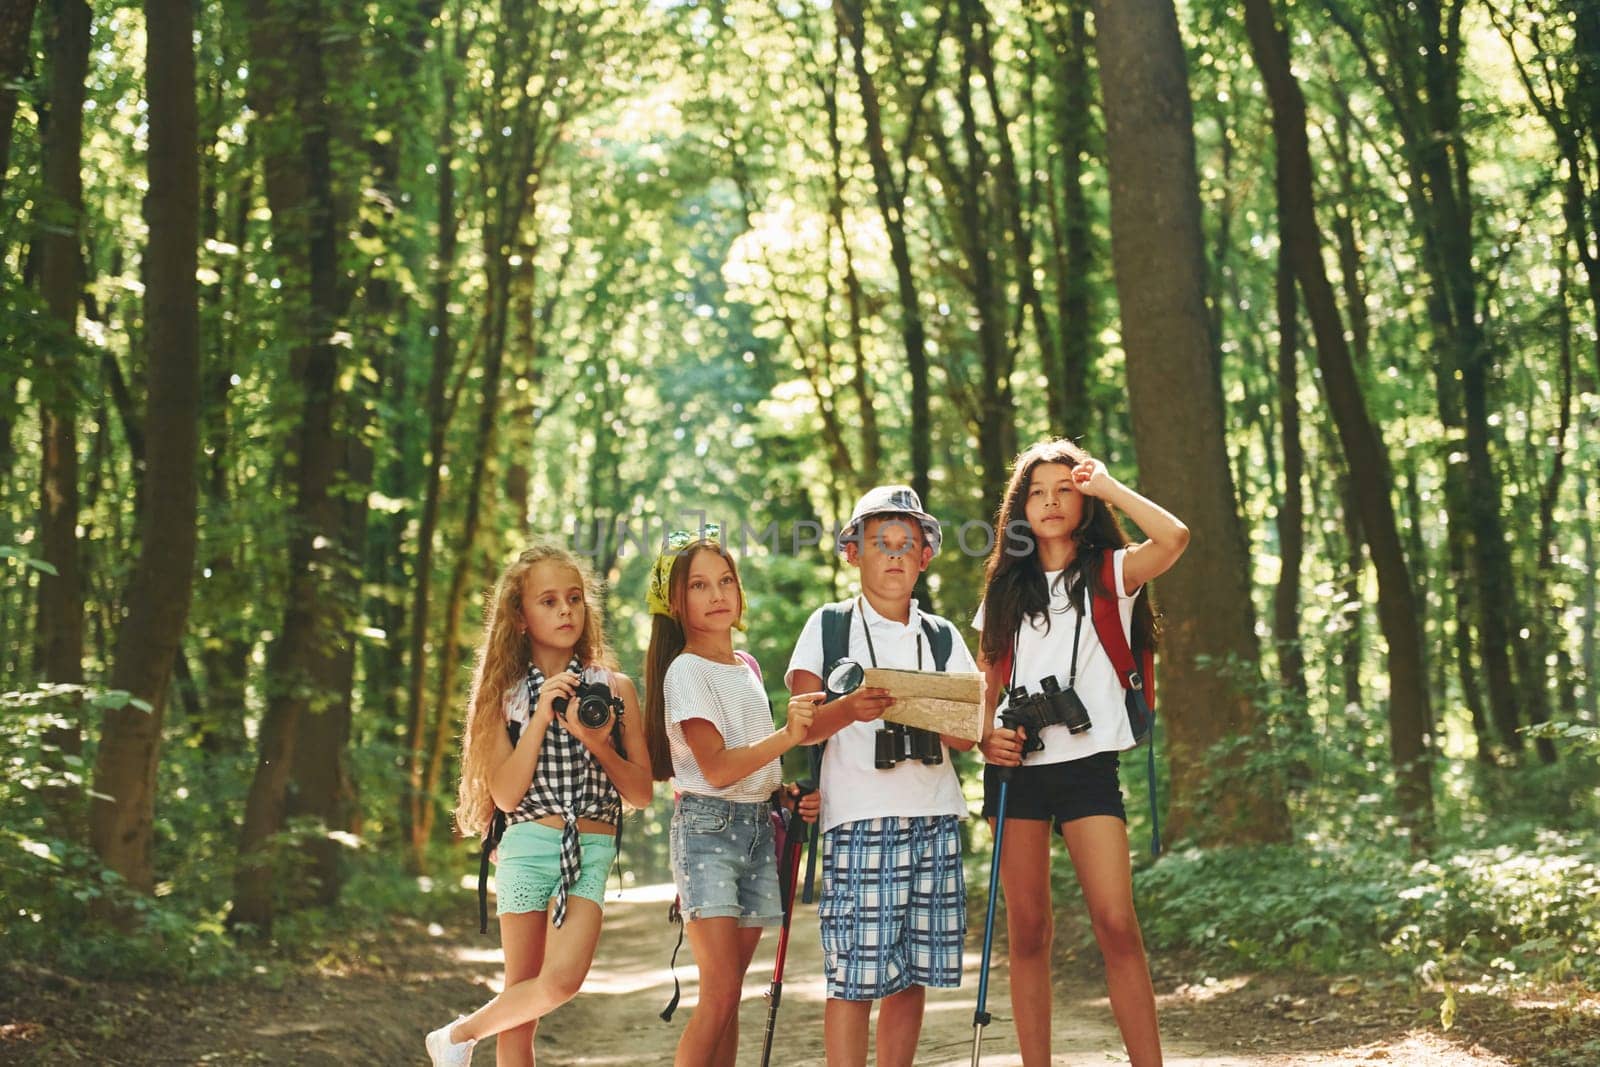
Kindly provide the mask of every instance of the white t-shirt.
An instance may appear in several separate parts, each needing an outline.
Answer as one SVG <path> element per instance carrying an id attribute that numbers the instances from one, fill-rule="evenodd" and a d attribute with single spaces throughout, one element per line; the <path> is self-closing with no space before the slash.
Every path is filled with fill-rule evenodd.
<path id="1" fill-rule="evenodd" d="M 874 766 L 875 737 L 882 721 L 852 722 L 829 739 L 823 756 L 821 828 L 825 831 L 846 822 L 885 817 L 950 815 L 965 816 L 968 810 L 947 748 L 942 763 L 931 765 L 908 759 L 887 770 Z M 938 617 L 921 613 L 913 599 L 906 625 L 882 616 L 861 596 L 851 612 L 847 656 L 865 667 L 873 666 L 873 649 L 878 667 L 917 670 L 919 644 L 922 670 L 935 670 L 933 655 L 921 623 L 926 618 L 951 630 L 953 641 L 946 671 L 975 673 L 978 668 L 957 629 Z M 785 676 L 789 685 L 796 670 L 823 676 L 822 609 L 817 609 L 808 620 L 798 640 Z M 864 624 L 871 627 L 871 649 L 868 644 Z"/>
<path id="2" fill-rule="evenodd" d="M 727 665 L 684 651 L 673 660 L 663 680 L 666 728 L 676 787 L 681 791 L 740 802 L 765 801 L 781 783 L 781 763 L 776 758 L 728 787 L 714 788 L 707 782 L 684 735 L 682 723 L 691 719 L 705 719 L 720 733 L 726 749 L 743 748 L 767 738 L 773 731 L 774 723 L 767 695 L 751 669 L 742 661 Z"/>
<path id="3" fill-rule="evenodd" d="M 1029 754 L 1023 762 L 1028 765 L 1051 764 L 1084 758 L 1105 751 L 1122 751 L 1134 747 L 1135 741 L 1127 721 L 1124 690 L 1108 655 L 1100 642 L 1090 614 L 1084 616 L 1079 641 L 1076 690 L 1090 716 L 1091 730 L 1073 736 L 1064 724 L 1046 727 L 1039 733 L 1045 748 Z M 1039 682 L 1046 676 L 1054 675 L 1064 691 L 1071 675 L 1073 637 L 1080 609 L 1086 606 L 1090 593 L 1085 589 L 1084 604 L 1071 604 L 1061 570 L 1044 572 L 1049 591 L 1048 631 L 1044 614 L 1030 617 L 1018 631 L 1014 682 L 1026 686 L 1030 694 L 1040 692 Z M 1126 548 L 1114 553 L 1114 569 L 1120 619 L 1131 644 L 1133 609 L 1139 590 L 1129 595 L 1124 586 L 1123 567 Z M 971 625 L 981 630 L 985 610 L 981 603 Z M 994 724 L 998 728 L 1007 699 L 1003 696 L 996 709 Z"/>

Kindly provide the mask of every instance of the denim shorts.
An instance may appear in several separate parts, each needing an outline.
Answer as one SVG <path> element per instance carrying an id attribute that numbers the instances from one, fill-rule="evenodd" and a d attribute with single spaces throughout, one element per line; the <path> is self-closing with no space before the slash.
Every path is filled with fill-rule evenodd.
<path id="1" fill-rule="evenodd" d="M 507 828 L 498 846 L 495 880 L 497 915 L 547 910 L 560 880 L 561 829 L 534 822 L 517 822 Z M 616 856 L 615 834 L 579 833 L 581 870 L 567 895 L 590 900 L 603 907 L 606 882 L 610 867 Z"/>
<path id="2" fill-rule="evenodd" d="M 682 914 L 687 921 L 724 917 L 737 919 L 740 927 L 780 926 L 782 913 L 770 804 L 766 801 L 739 802 L 685 793 L 678 796 L 670 826 L 671 862 Z"/>

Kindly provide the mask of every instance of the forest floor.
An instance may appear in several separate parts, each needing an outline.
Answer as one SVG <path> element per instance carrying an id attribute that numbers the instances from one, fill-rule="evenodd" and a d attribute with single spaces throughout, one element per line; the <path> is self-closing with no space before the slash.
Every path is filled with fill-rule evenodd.
<path id="1" fill-rule="evenodd" d="M 502 978 L 497 939 L 476 934 L 473 911 L 457 906 L 445 924 L 407 919 L 350 938 L 251 980 L 206 985 L 134 983 L 66 978 L 20 960 L 0 962 L 0 1064 L 414 1064 L 424 1062 L 423 1033 L 499 991 Z M 1286 1067 L 1290 1065 L 1543 1065 L 1600 1063 L 1600 997 L 1557 990 L 1543 1000 L 1458 995 L 1455 1025 L 1446 1033 L 1439 1023 L 1440 993 L 1417 992 L 1411 983 L 1276 974 L 1205 978 L 1204 968 L 1157 956 L 1154 966 L 1168 1064 L 1174 1067 Z M 670 886 L 612 892 L 599 952 L 581 996 L 546 1019 L 537 1040 L 541 1065 L 668 1065 L 684 1020 L 695 1007 L 695 969 L 687 946 L 679 958 L 684 1000 L 672 1025 L 657 1018 L 673 987 L 668 964 L 677 929 L 665 922 Z M 1062 935 L 1055 969 L 1054 1064 L 1082 1065 L 1127 1062 L 1106 1001 L 1097 953 Z M 814 907 L 796 911 L 773 1063 L 789 1067 L 822 1063 L 823 984 Z M 981 928 L 979 915 L 971 932 L 962 988 L 930 993 L 917 1064 L 948 1067 L 969 1064 Z M 983 1061 L 993 1067 L 1017 1065 L 1003 936 L 997 939 Z M 746 984 L 740 1062 L 759 1063 L 776 935 L 768 934 Z M 494 1063 L 492 1041 L 477 1049 L 476 1065 Z"/>

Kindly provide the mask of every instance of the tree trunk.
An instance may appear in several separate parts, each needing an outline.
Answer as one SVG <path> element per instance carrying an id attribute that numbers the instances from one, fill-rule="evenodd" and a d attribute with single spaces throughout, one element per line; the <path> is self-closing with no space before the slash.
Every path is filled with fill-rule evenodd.
<path id="1" fill-rule="evenodd" d="M 1089 209 L 1082 182 L 1090 152 L 1093 94 L 1089 68 L 1090 41 L 1088 37 L 1086 0 L 1066 0 L 1064 24 L 1061 15 L 1063 5 L 1056 5 L 1057 103 L 1052 115 L 1062 162 L 1059 197 L 1060 231 L 1057 237 L 1055 292 L 1057 308 L 1057 326 L 1061 339 L 1059 364 L 1047 365 L 1047 378 L 1052 399 L 1050 411 L 1059 432 L 1070 436 L 1088 431 L 1090 407 L 1089 383 L 1094 331 L 1091 310 L 1092 276 L 1094 257 Z"/>
<path id="2" fill-rule="evenodd" d="M 339 457 L 334 421 L 339 347 L 331 340 L 342 314 L 344 282 L 338 264 L 342 228 L 333 188 L 331 127 L 322 49 L 322 29 L 327 17 L 317 0 L 249 0 L 249 35 L 253 69 L 277 71 L 285 81 L 253 80 L 253 103 L 264 126 L 260 142 L 274 230 L 274 249 L 286 273 L 286 325 L 298 333 L 291 359 L 291 381 L 299 388 L 300 423 L 287 465 L 295 490 L 290 510 L 289 573 L 284 622 L 268 659 L 269 698 L 259 732 L 258 762 L 246 802 L 230 925 L 248 925 L 260 934 L 270 930 L 275 910 L 272 836 L 282 829 L 300 718 L 325 708 L 329 698 L 316 684 L 334 673 L 326 662 L 338 654 L 329 627 L 330 599 L 324 595 L 329 568 L 339 566 L 341 526 L 337 504 L 330 492 Z M 271 95 L 282 84 L 292 85 L 293 101 Z"/>
<path id="3" fill-rule="evenodd" d="M 830 224 L 838 240 L 843 257 L 845 293 L 853 370 L 851 385 L 859 409 L 861 452 L 857 469 L 861 490 L 879 483 L 882 460 L 882 444 L 870 375 L 867 364 L 864 325 L 864 297 L 846 224 L 846 182 L 838 103 L 838 62 L 844 50 L 836 27 L 835 36 L 835 65 L 820 88 L 825 111 L 831 163 L 829 205 Z"/>
<path id="4" fill-rule="evenodd" d="M 1432 830 L 1432 758 L 1426 673 L 1413 590 L 1389 490 L 1389 461 L 1360 391 L 1338 308 L 1322 256 L 1322 239 L 1315 215 L 1314 173 L 1309 155 L 1304 99 L 1290 64 L 1287 35 L 1277 26 L 1271 0 L 1245 0 L 1245 17 L 1252 50 L 1271 101 L 1273 131 L 1277 148 L 1276 180 L 1282 233 L 1313 327 L 1323 383 L 1350 469 L 1371 475 L 1357 482 L 1361 522 L 1378 579 L 1379 617 L 1389 648 L 1390 695 L 1389 716 L 1391 753 L 1397 778 L 1397 797 L 1403 818 L 1419 845 L 1425 845 Z"/>
<path id="5" fill-rule="evenodd" d="M 144 442 L 144 472 L 138 558 L 124 600 L 127 609 L 117 630 L 111 685 L 151 704 L 149 713 L 130 707 L 107 712 L 96 762 L 91 841 L 100 859 L 142 892 L 153 890 L 152 835 L 162 727 L 167 690 L 189 611 L 197 538 L 196 515 L 200 395 L 199 314 L 196 276 L 199 235 L 199 164 L 193 5 L 185 0 L 146 0 L 149 189 L 143 211 L 149 234 L 144 268 L 148 395 L 143 422 L 161 429 Z"/>
<path id="6" fill-rule="evenodd" d="M 1299 625 L 1301 572 L 1304 549 L 1304 453 L 1300 438 L 1300 416 L 1298 404 L 1298 309 L 1293 272 L 1286 246 L 1280 246 L 1277 275 L 1278 359 L 1278 391 L 1284 486 L 1284 492 L 1276 519 L 1282 565 L 1274 596 L 1274 639 L 1278 648 L 1279 681 L 1300 712 L 1296 719 L 1303 720 L 1307 689 L 1304 658 Z"/>
<path id="7" fill-rule="evenodd" d="M 1003 271 L 990 238 L 1005 225 L 988 207 L 1002 196 L 990 186 L 988 175 L 994 170 L 978 132 L 978 119 L 972 93 L 980 18 L 973 0 L 960 0 L 956 34 L 960 49 L 960 64 L 953 88 L 959 110 L 964 159 L 946 193 L 954 197 L 962 250 L 966 258 L 974 311 L 977 318 L 977 346 L 981 363 L 975 388 L 980 473 L 984 499 L 997 500 L 1003 496 L 1010 463 L 1016 452 L 1014 434 L 1007 431 L 1015 418 L 1010 386 L 1012 343 L 1007 322 L 1010 310 Z"/>
<path id="8" fill-rule="evenodd" d="M 501 255 L 489 264 L 491 276 L 488 296 L 490 323 L 477 429 L 477 443 L 465 493 L 466 509 L 456 560 L 444 607 L 444 630 L 441 640 L 441 668 L 435 692 L 431 740 L 422 783 L 422 808 L 412 836 L 413 862 L 422 867 L 427 842 L 431 838 L 437 807 L 433 800 L 442 777 L 453 717 L 460 653 L 459 631 L 462 605 L 470 575 L 483 571 L 483 561 L 479 558 L 478 543 L 488 465 L 495 449 L 500 390 L 503 369 L 510 266 Z"/>
<path id="9" fill-rule="evenodd" d="M 1198 533 L 1187 557 L 1159 583 L 1167 617 L 1161 685 L 1182 698 L 1167 704 L 1167 751 L 1171 773 L 1171 835 L 1203 843 L 1284 840 L 1288 828 L 1281 784 L 1263 780 L 1246 790 L 1224 788 L 1206 818 L 1197 809 L 1207 786 L 1236 773 L 1237 756 L 1218 759 L 1211 746 L 1262 736 L 1258 711 L 1247 694 L 1259 655 L 1248 583 L 1250 566 L 1224 447 L 1223 405 L 1207 318 L 1204 255 L 1185 54 L 1171 0 L 1096 0 L 1094 8 L 1111 192 L 1112 258 L 1121 312 L 1129 394 L 1142 489 L 1178 514 Z M 1203 654 L 1213 661 L 1204 668 L 1195 661 Z M 1245 676 L 1230 677 L 1229 662 Z"/>
<path id="10" fill-rule="evenodd" d="M 1452 434 L 1460 432 L 1466 460 L 1457 491 L 1446 490 L 1452 530 L 1470 534 L 1467 552 L 1478 610 L 1475 619 L 1491 715 L 1509 752 L 1521 753 L 1521 697 L 1544 698 L 1543 666 L 1521 657 L 1522 679 L 1512 676 L 1512 654 L 1527 647 L 1511 638 L 1523 628 L 1523 605 L 1519 602 L 1501 515 L 1505 502 L 1490 450 L 1488 388 L 1495 356 L 1480 313 L 1480 271 L 1474 260 L 1474 220 L 1467 132 L 1462 126 L 1460 85 L 1465 46 L 1461 24 L 1466 1 L 1435 2 L 1378 13 L 1390 51 L 1381 65 L 1365 43 L 1367 25 L 1336 9 L 1329 14 L 1356 41 L 1373 80 L 1388 100 L 1404 144 L 1409 181 L 1406 195 L 1422 248 L 1421 265 L 1428 281 L 1426 306 L 1440 352 L 1436 388 L 1441 419 Z"/>
<path id="11" fill-rule="evenodd" d="M 911 484 L 926 506 L 936 506 L 930 499 L 931 441 L 930 389 L 924 325 L 905 225 L 905 191 L 894 176 L 886 146 L 877 89 L 867 60 L 863 0 L 835 0 L 834 10 L 841 34 L 851 42 L 854 70 L 862 106 L 867 149 L 873 172 L 875 199 L 888 234 L 899 299 L 901 333 L 911 380 L 911 419 L 910 432 Z M 928 604 L 925 576 L 918 581 L 918 595 Z"/>
<path id="12" fill-rule="evenodd" d="M 51 114 L 42 142 L 42 185 L 36 224 L 40 288 L 48 322 L 46 337 L 37 351 L 35 391 L 40 401 L 41 443 L 40 484 L 40 555 L 56 572 L 39 578 L 38 626 L 41 669 L 46 682 L 82 685 L 85 626 L 83 581 L 77 530 L 80 506 L 76 407 L 81 349 L 76 327 L 84 281 L 81 255 L 82 209 L 81 156 L 86 77 L 91 39 L 91 12 L 84 0 L 51 0 L 49 97 Z M 67 698 L 64 713 L 72 725 L 48 728 L 43 741 L 56 768 L 66 771 L 65 757 L 79 755 L 83 744 L 77 719 L 79 698 Z M 64 835 L 77 838 L 82 832 L 82 811 L 79 791 L 70 787 L 48 792 Z"/>
<path id="13" fill-rule="evenodd" d="M 450 305 L 459 229 L 453 172 L 455 82 L 446 61 L 443 81 L 437 186 L 438 217 L 435 276 L 433 281 L 432 360 L 425 404 L 428 425 L 422 509 L 417 540 L 414 593 L 411 605 L 407 720 L 408 786 L 401 818 L 413 870 L 421 871 L 424 837 L 417 836 L 423 824 L 423 811 L 432 801 L 423 789 L 426 739 L 428 628 L 433 574 L 434 540 L 437 532 L 447 423 L 445 389 L 453 357 Z"/>
<path id="14" fill-rule="evenodd" d="M 352 721 L 357 622 L 360 615 L 362 564 L 360 549 L 365 540 L 368 512 L 365 493 L 337 501 L 342 558 L 334 559 L 322 595 L 329 604 L 328 653 L 315 660 L 314 690 L 328 695 L 325 704 L 301 716 L 291 762 L 292 781 L 285 807 L 287 816 L 308 816 L 320 823 L 321 831 L 304 842 L 311 884 L 307 889 L 309 902 L 327 907 L 337 902 L 343 881 L 343 844 L 329 833 L 349 830 L 356 807 L 355 783 L 349 771 L 347 753 Z M 338 435 L 342 472 L 352 486 L 370 486 L 373 466 L 372 450 L 364 441 L 367 417 L 358 413 Z M 348 407 L 364 412 L 366 406 L 359 399 Z"/>
<path id="15" fill-rule="evenodd" d="M 1589 723 L 1600 723 L 1600 583 L 1595 568 L 1600 565 L 1600 554 L 1596 550 L 1595 534 L 1592 522 L 1579 522 L 1584 565 L 1580 582 L 1584 627 L 1581 650 L 1584 684 L 1584 707 Z M 1590 504 L 1590 489 L 1586 469 L 1580 467 L 1576 481 L 1576 492 L 1580 514 L 1594 514 Z"/>
<path id="16" fill-rule="evenodd" d="M 1024 186 L 1012 141 L 1012 122 L 1007 114 L 990 41 L 992 19 L 981 0 L 962 0 L 969 30 L 966 45 L 984 81 L 998 157 L 995 173 L 996 195 L 991 198 L 1002 210 L 1000 232 L 1009 231 L 1013 281 L 1017 290 L 1016 301 L 1029 311 L 1042 361 L 1048 366 L 1061 366 L 1064 362 L 1034 274 L 1033 221 L 1023 210 Z M 996 396 L 995 420 L 985 426 L 1007 446 L 1007 453 L 1016 451 L 1014 398 L 1009 381 L 1023 337 L 1020 311 L 1015 321 L 1014 338 L 1004 351 L 1004 360 L 990 385 Z M 1008 479 L 1011 455 L 1007 454 L 990 487 L 993 500 L 1001 497 Z M 1036 117 L 1028 115 L 1030 126 Z"/>
<path id="17" fill-rule="evenodd" d="M 16 86 L 23 78 L 29 66 L 31 33 L 38 0 L 0 0 L 0 196 L 4 193 L 9 170 L 10 152 L 19 97 Z M 0 243 L 0 260 L 4 259 L 4 245 Z"/>
<path id="18" fill-rule="evenodd" d="M 240 566 L 240 538 L 226 531 L 237 520 L 229 479 L 232 455 L 239 444 L 230 431 L 230 400 L 233 378 L 241 363 L 237 335 L 225 316 L 202 317 L 202 352 L 209 353 L 202 367 L 203 402 L 201 424 L 204 457 L 200 482 L 209 523 L 202 531 L 203 583 L 191 622 L 201 636 L 199 657 L 207 696 L 205 716 L 189 725 L 201 749 L 211 756 L 242 752 L 246 744 L 243 712 L 246 707 L 249 657 L 257 635 L 250 616 L 235 608 L 250 592 L 249 579 Z M 204 235 L 243 250 L 247 245 L 254 178 L 250 169 L 232 174 L 226 213 L 213 204 L 206 215 L 210 228 Z M 239 254 L 202 293 L 202 304 L 221 309 L 243 299 L 249 254 Z M 232 817 L 221 813 L 230 827 Z"/>

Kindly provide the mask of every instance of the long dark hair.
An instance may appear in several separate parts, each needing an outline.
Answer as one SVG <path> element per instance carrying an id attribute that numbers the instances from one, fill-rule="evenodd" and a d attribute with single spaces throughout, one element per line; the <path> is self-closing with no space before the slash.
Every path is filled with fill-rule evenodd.
<path id="1" fill-rule="evenodd" d="M 680 621 L 693 558 L 702 551 L 715 551 L 727 562 L 734 578 L 738 599 L 736 619 L 742 619 L 745 600 L 736 560 L 730 552 L 716 540 L 702 539 L 687 545 L 673 560 L 668 580 L 671 617 L 652 614 L 652 630 L 646 656 L 644 724 L 653 780 L 664 781 L 673 777 L 674 770 L 665 726 L 664 681 L 668 668 L 686 646 L 686 634 Z"/>
<path id="2" fill-rule="evenodd" d="M 981 655 L 988 663 L 997 663 L 1010 653 L 1015 635 L 1025 619 L 1043 614 L 1049 627 L 1050 591 L 1025 512 L 1028 488 L 1036 467 L 1049 463 L 1073 467 L 1091 457 L 1069 439 L 1057 438 L 1034 444 L 1018 455 L 997 513 L 995 543 L 985 569 L 984 618 L 980 642 Z M 1098 596 L 1116 594 L 1102 585 L 1101 574 L 1105 554 L 1130 543 L 1114 509 L 1093 497 L 1082 495 L 1083 516 L 1072 536 L 1077 548 L 1062 577 L 1074 604 L 1082 604 L 1085 587 Z M 1159 637 L 1151 589 L 1135 601 L 1132 629 L 1134 652 L 1155 648 Z"/>

